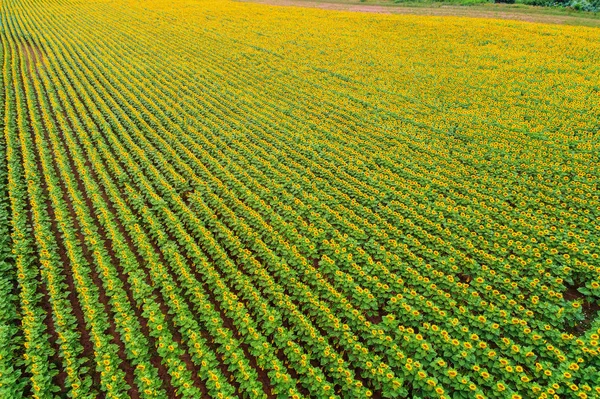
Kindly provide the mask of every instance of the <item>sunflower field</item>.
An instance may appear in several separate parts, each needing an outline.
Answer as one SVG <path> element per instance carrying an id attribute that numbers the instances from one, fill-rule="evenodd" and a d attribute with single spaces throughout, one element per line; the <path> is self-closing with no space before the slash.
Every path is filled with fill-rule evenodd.
<path id="1" fill-rule="evenodd" d="M 0 398 L 145 398 L 480 398 L 600 398 L 600 29 L 469 18 L 385 15 L 270 6 L 229 0 L 0 0 L 0 131 Z"/>

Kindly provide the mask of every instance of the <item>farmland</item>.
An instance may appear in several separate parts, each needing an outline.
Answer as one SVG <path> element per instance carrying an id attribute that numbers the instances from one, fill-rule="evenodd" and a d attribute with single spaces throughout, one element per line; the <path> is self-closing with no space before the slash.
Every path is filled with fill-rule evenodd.
<path id="1" fill-rule="evenodd" d="M 366 14 L 215 0 L 0 0 L 1 61 L 0 99 L 0 398 L 514 398 L 600 398 L 600 248 L 600 29 L 473 18 Z"/>

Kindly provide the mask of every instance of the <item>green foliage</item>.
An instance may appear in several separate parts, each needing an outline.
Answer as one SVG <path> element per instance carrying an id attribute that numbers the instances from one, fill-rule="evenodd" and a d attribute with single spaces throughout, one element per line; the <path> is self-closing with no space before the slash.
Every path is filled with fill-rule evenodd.
<path id="1" fill-rule="evenodd" d="M 2 54 L 0 172 L 0 398 L 126 398 L 133 391 L 142 398 L 351 398 L 533 398 L 557 392 L 570 399 L 596 385 L 599 323 L 589 317 L 600 296 L 598 257 L 598 177 L 596 128 L 594 51 L 582 51 L 574 39 L 596 51 L 597 31 L 551 26 L 532 26 L 515 22 L 338 13 L 217 0 L 73 1 L 13 0 L 0 2 Z"/>

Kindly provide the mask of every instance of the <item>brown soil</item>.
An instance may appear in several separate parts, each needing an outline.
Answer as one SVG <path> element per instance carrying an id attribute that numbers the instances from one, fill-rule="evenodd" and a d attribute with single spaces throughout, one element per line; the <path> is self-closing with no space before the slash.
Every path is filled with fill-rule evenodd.
<path id="1" fill-rule="evenodd" d="M 56 216 L 49 195 L 49 190 L 46 179 L 41 178 L 44 174 L 39 153 L 35 152 L 37 160 L 36 165 L 41 181 L 42 189 L 44 193 L 47 213 L 50 219 L 50 227 L 55 237 L 59 257 L 65 268 L 63 275 L 69 287 L 68 297 L 71 302 L 73 311 L 77 321 L 77 329 L 80 334 L 80 341 L 83 351 L 79 358 L 85 359 L 85 365 L 90 369 L 89 373 L 95 385 L 99 384 L 100 377 L 94 367 L 92 360 L 94 356 L 93 345 L 86 327 L 81 307 L 77 297 L 72 275 L 68 269 L 70 265 L 58 228 Z M 54 316 L 49 294 L 46 286 L 42 282 L 37 289 L 42 293 L 41 307 L 47 312 L 46 323 L 48 329 L 49 341 L 54 350 L 52 361 L 57 366 L 58 374 L 55 378 L 62 392 L 67 392 L 66 381 L 67 375 L 59 356 L 60 348 L 54 322 Z M 23 42 L 19 45 L 28 64 L 37 60 L 41 61 L 43 56 L 42 50 L 34 44 Z M 43 113 L 39 103 L 35 106 L 39 115 Z M 29 118 L 30 124 L 34 122 L 30 113 Z M 31 139 L 34 144 L 36 140 L 32 134 Z M 47 131 L 43 128 L 43 134 L 48 135 Z M 29 219 L 33 226 L 32 214 Z"/>
<path id="2" fill-rule="evenodd" d="M 150 336 L 146 320 L 142 317 L 140 309 L 134 309 L 140 323 L 143 333 L 148 339 L 151 345 L 152 355 L 150 361 L 157 368 L 160 377 L 165 384 L 164 388 L 170 398 L 176 398 L 180 396 L 172 384 L 170 375 L 161 361 L 161 358 L 156 351 L 156 343 L 154 338 Z M 194 385 L 202 391 L 205 397 L 208 397 L 208 390 L 199 377 L 200 372 L 188 353 L 187 346 L 182 340 L 182 336 L 176 328 L 169 322 L 169 329 L 178 345 L 185 349 L 186 353 L 181 358 L 191 373 Z M 108 208 L 113 215 L 118 215 L 104 188 L 100 183 L 100 178 L 96 173 L 93 168 L 89 158 L 87 156 L 84 158 L 87 170 L 91 171 L 91 176 L 98 184 L 100 194 Z M 116 218 L 116 224 L 119 231 L 123 236 L 127 245 L 134 255 L 140 265 L 145 264 L 142 257 L 135 248 L 133 241 L 118 218 Z M 84 190 L 84 186 L 78 171 L 74 166 L 73 160 L 69 158 L 70 165 L 77 180 L 79 187 L 83 194 L 90 210 L 94 209 L 91 200 Z M 157 289 L 154 293 L 161 309 L 165 315 L 169 315 L 159 291 Z M 130 288 L 129 283 L 123 275 L 123 271 L 119 269 L 120 271 L 120 278 L 127 290 L 130 303 L 134 303 L 130 293 Z M 114 264 L 119 264 L 118 259 L 111 245 L 105 245 Z M 145 269 L 145 280 L 147 284 L 154 285 L 147 270 Z M 104 232 L 103 236 L 107 243 L 110 243 Z M 103 228 L 96 222 L 97 227 L 103 232 Z M 76 138 L 78 145 L 82 145 L 80 141 Z"/>
<path id="3" fill-rule="evenodd" d="M 579 286 L 568 286 L 566 291 L 562 294 L 565 301 L 570 302 L 578 300 L 582 300 L 582 312 L 584 316 L 584 319 L 574 327 L 569 327 L 565 330 L 577 336 L 581 336 L 587 332 L 598 315 L 600 311 L 600 304 L 593 299 L 590 299 L 578 291 Z"/>
<path id="4" fill-rule="evenodd" d="M 68 161 L 79 189 L 94 220 L 98 232 L 106 244 L 105 247 L 113 263 L 117 269 L 121 281 L 125 290 L 129 303 L 135 304 L 129 283 L 122 270 L 120 264 L 103 227 L 99 224 L 92 201 L 87 192 L 85 186 L 72 158 L 72 154 L 69 155 Z M 131 306 L 140 324 L 142 333 L 147 337 L 151 346 L 152 355 L 150 361 L 153 366 L 158 370 L 159 376 L 164 384 L 163 387 L 169 396 L 175 398 L 179 397 L 171 383 L 171 377 L 168 372 L 156 350 L 156 346 L 155 339 L 149 335 L 147 323 L 141 314 L 141 310 L 135 306 Z M 126 357 L 124 343 L 119 340 L 119 355 L 123 361 L 121 365 L 126 372 L 126 380 L 130 388 L 128 393 L 130 397 L 139 397 L 138 389 L 135 381 L 134 369 Z M 87 170 L 92 171 L 92 177 L 98 181 L 89 159 L 86 158 L 86 162 Z M 84 254 L 87 253 L 84 244 L 84 238 L 78 228 L 78 235 L 84 249 Z M 65 137 L 61 134 L 60 138 L 67 149 L 68 147 Z M 95 285 L 99 286 L 99 291 L 103 291 L 102 283 L 98 281 Z M 114 333 L 118 334 L 113 320 L 111 318 L 111 327 L 115 329 Z M 70 210 L 73 204 L 68 203 Z M 101 189 L 104 198 L 106 195 Z M 123 234 L 122 226 L 119 225 Z M 78 225 L 76 219 L 74 224 Z M 91 258 L 89 262 L 94 262 Z M 106 305 L 108 304 L 101 300 Z"/>
<path id="5" fill-rule="evenodd" d="M 135 374 L 134 369 L 128 362 L 126 355 L 124 342 L 121 340 L 114 321 L 114 316 L 110 309 L 109 300 L 96 270 L 92 268 L 91 273 L 91 277 L 95 284 L 98 288 L 99 298 L 109 316 L 109 324 L 110 322 L 109 332 L 113 338 L 112 342 L 118 346 L 118 355 L 121 361 L 119 366 L 125 374 L 125 379 L 130 388 L 127 394 L 132 398 L 140 398 L 137 386 L 135 383 Z M 83 255 L 91 266 L 95 263 L 89 249 L 85 243 L 84 235 L 78 221 L 71 198 L 67 194 L 67 190 L 64 181 L 60 183 L 63 194 L 63 198 L 69 210 L 72 220 L 74 229 L 81 245 Z M 71 158 L 69 158 L 70 165 L 76 177 L 79 178 L 77 170 Z M 54 171 L 58 177 L 59 165 L 54 164 Z M 63 249 L 60 254 L 63 262 L 66 254 Z M 67 147 L 61 132 L 59 139 L 65 144 L 65 149 Z M 81 191 L 82 185 L 80 180 L 76 180 Z M 89 198 L 85 197 L 87 203 L 90 207 Z M 55 222 L 55 216 L 51 219 Z M 69 265 L 68 261 L 65 265 Z M 93 379 L 97 380 L 97 376 Z M 49 138 L 46 137 L 49 143 Z M 58 235 L 57 239 L 61 238 Z"/>

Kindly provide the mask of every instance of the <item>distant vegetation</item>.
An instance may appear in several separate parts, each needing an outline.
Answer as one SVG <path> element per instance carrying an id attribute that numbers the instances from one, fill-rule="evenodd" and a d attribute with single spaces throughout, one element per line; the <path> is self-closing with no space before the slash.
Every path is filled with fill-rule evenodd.
<path id="1" fill-rule="evenodd" d="M 595 13 L 600 11 L 600 0 L 490 0 L 419 0 L 392 0 L 396 3 L 443 3 L 467 5 L 475 4 L 490 3 L 520 4 L 547 7 L 556 7 L 567 8 L 579 11 L 586 11 Z"/>
<path id="2" fill-rule="evenodd" d="M 597 12 L 600 11 L 600 0 L 519 0 L 516 2 L 524 4 L 540 6 L 548 6 L 569 7 L 577 10 Z M 507 0 L 506 2 L 510 2 L 514 3 L 516 0 Z M 496 2 L 504 2 L 500 0 L 496 0 Z"/>

